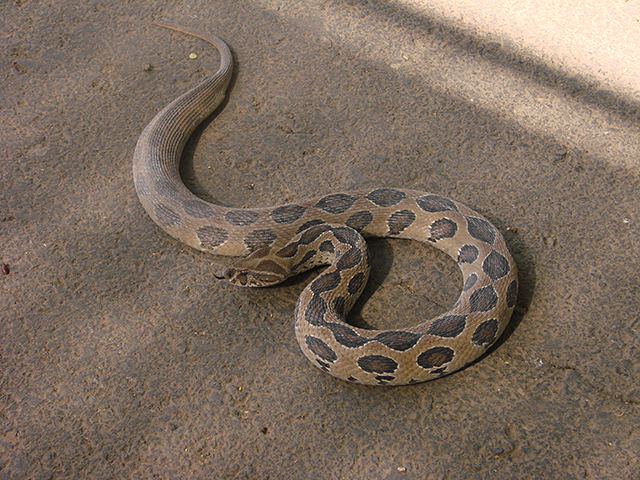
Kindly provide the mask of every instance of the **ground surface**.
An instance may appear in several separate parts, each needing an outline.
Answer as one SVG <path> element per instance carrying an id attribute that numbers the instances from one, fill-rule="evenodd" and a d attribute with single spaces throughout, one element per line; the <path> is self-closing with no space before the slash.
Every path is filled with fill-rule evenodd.
<path id="1" fill-rule="evenodd" d="M 1 71 L 0 260 L 10 268 L 0 279 L 0 479 L 151 478 L 174 479 L 603 479 L 640 478 L 640 210 L 639 10 L 635 2 L 612 1 L 593 6 L 563 2 L 564 11 L 531 2 L 497 2 L 480 11 L 472 1 L 453 8 L 448 2 L 392 1 L 271 0 L 211 2 L 72 2 L 20 0 L 0 4 Z M 187 185 L 202 198 L 235 206 L 270 205 L 340 190 L 384 186 L 422 189 L 456 198 L 490 218 L 503 232 L 520 268 L 521 295 L 509 329 L 491 354 L 463 371 L 431 383 L 390 389 L 347 385 L 310 366 L 294 340 L 292 317 L 296 299 L 310 276 L 267 290 L 239 290 L 211 276 L 227 261 L 184 247 L 158 229 L 140 207 L 132 184 L 131 158 L 138 135 L 157 110 L 217 67 L 217 54 L 203 42 L 150 25 L 157 18 L 215 32 L 230 43 L 238 67 L 227 106 L 190 143 L 182 173 Z M 371 246 L 377 261 L 369 287 L 352 320 L 378 327 L 414 324 L 447 308 L 457 299 L 460 277 L 453 262 L 425 246 L 398 241 L 375 241 Z"/>

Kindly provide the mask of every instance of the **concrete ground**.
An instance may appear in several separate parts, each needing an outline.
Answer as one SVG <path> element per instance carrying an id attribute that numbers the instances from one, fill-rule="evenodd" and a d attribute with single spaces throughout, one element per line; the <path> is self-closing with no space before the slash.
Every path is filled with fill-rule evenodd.
<path id="1" fill-rule="evenodd" d="M 230 0 L 223 2 L 75 2 L 16 0 L 0 4 L 0 156 L 0 323 L 0 479 L 573 479 L 640 479 L 640 213 L 638 200 L 640 164 L 640 9 L 635 2 L 494 2 L 479 9 L 477 2 L 406 0 Z M 502 231 L 520 268 L 521 293 L 511 325 L 495 349 L 467 369 L 430 383 L 396 388 L 363 387 L 338 381 L 310 365 L 295 343 L 292 320 L 296 297 L 314 273 L 267 290 L 242 290 L 216 280 L 212 274 L 228 261 L 184 247 L 158 229 L 140 206 L 133 188 L 131 165 L 136 138 L 158 109 L 217 68 L 217 53 L 203 42 L 150 25 L 157 18 L 216 33 L 231 45 L 237 68 L 228 104 L 194 136 L 181 169 L 186 184 L 202 198 L 232 206 L 270 205 L 341 190 L 379 186 L 417 188 L 453 197 L 489 217 Z M 376 327 L 407 326 L 442 312 L 456 300 L 461 282 L 454 262 L 423 244 L 379 240 L 370 242 L 376 261 L 371 282 L 351 321 Z"/>

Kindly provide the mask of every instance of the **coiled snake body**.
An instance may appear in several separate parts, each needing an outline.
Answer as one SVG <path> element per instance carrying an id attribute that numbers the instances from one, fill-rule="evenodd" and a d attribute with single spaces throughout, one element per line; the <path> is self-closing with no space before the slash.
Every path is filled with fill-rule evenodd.
<path id="1" fill-rule="evenodd" d="M 133 172 L 136 191 L 147 213 L 168 234 L 197 249 L 218 255 L 245 256 L 224 269 L 224 277 L 238 286 L 269 286 L 317 265 L 330 266 L 307 286 L 298 300 L 295 315 L 296 336 L 303 352 L 314 365 L 340 379 L 369 385 L 399 385 L 423 382 L 449 374 L 467 365 L 486 351 L 502 333 L 508 322 L 516 302 L 517 290 L 516 267 L 502 236 L 490 222 L 464 205 L 445 197 L 418 191 L 390 188 L 337 193 L 276 207 L 241 209 L 218 206 L 199 199 L 183 185 L 178 169 L 183 147 L 196 126 L 215 110 L 223 100 L 232 72 L 231 54 L 226 44 L 215 36 L 165 23 L 156 24 L 201 38 L 215 45 L 221 54 L 221 66 L 215 74 L 165 107 L 142 132 L 135 150 Z M 343 320 L 365 286 L 369 270 L 368 249 L 362 236 L 407 238 L 430 243 L 454 258 L 463 274 L 463 288 L 458 301 L 447 313 L 410 328 L 381 331 L 354 328 Z"/>

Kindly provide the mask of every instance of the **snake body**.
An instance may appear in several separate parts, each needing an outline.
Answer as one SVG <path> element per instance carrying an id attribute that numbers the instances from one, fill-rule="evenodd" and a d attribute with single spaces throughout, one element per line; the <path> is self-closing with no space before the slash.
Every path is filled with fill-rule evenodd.
<path id="1" fill-rule="evenodd" d="M 330 265 L 305 288 L 298 301 L 295 314 L 296 337 L 303 352 L 314 365 L 342 380 L 371 385 L 401 385 L 423 382 L 449 374 L 471 363 L 486 351 L 503 332 L 514 309 L 517 293 L 516 266 L 501 234 L 489 221 L 463 204 L 442 196 L 419 191 L 391 188 L 342 192 L 280 206 L 243 209 L 220 206 L 199 199 L 184 186 L 178 170 L 183 147 L 194 129 L 219 106 L 223 99 L 232 73 L 232 57 L 227 45 L 215 36 L 171 24 L 156 22 L 161 26 L 199 37 L 213 44 L 220 51 L 221 63 L 217 72 L 172 102 L 157 114 L 141 134 L 135 150 L 133 172 L 136 191 L 143 206 L 152 219 L 168 234 L 197 249 L 214 254 L 242 257 L 224 269 L 224 277 L 234 284 L 244 286 L 267 286 L 319 265 Z M 426 242 L 445 252 L 456 261 L 463 275 L 463 287 L 460 297 L 450 311 L 412 327 L 385 331 L 355 328 L 343 320 L 366 284 L 369 270 L 369 254 L 363 237 L 406 238 Z"/>

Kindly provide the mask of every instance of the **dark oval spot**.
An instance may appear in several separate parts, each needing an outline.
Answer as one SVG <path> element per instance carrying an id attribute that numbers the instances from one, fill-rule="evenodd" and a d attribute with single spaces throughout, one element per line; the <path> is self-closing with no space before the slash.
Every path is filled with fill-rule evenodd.
<path id="1" fill-rule="evenodd" d="M 247 257 L 249 257 L 253 259 L 260 258 L 267 256 L 268 256 L 272 249 L 268 247 L 264 247 L 253 252 Z"/>
<path id="2" fill-rule="evenodd" d="M 197 218 L 208 218 L 214 214 L 214 210 L 211 205 L 201 200 L 187 200 L 183 202 L 183 207 L 186 213 L 191 216 Z"/>
<path id="3" fill-rule="evenodd" d="M 370 355 L 361 357 L 357 361 L 357 362 L 361 369 L 369 373 L 393 373 L 397 369 L 398 365 L 396 361 L 388 357 L 380 355 Z"/>
<path id="4" fill-rule="evenodd" d="M 316 226 L 313 226 L 304 231 L 299 239 L 299 243 L 303 245 L 307 245 L 311 243 L 317 239 L 323 233 L 331 229 L 330 225 L 324 224 L 320 224 Z"/>
<path id="5" fill-rule="evenodd" d="M 373 216 L 371 212 L 367 211 L 359 211 L 354 214 L 344 223 L 348 226 L 359 232 L 372 222 Z"/>
<path id="6" fill-rule="evenodd" d="M 509 263 L 507 259 L 497 251 L 493 250 L 484 260 L 482 266 L 483 271 L 494 281 L 506 275 L 510 270 Z"/>
<path id="7" fill-rule="evenodd" d="M 393 213 L 387 221 L 387 223 L 389 230 L 389 235 L 396 235 L 400 234 L 403 230 L 410 226 L 416 219 L 415 213 L 409 210 L 402 210 Z"/>
<path id="8" fill-rule="evenodd" d="M 470 245 L 465 245 L 460 248 L 458 256 L 458 262 L 471 264 L 477 259 L 479 252 L 476 246 Z"/>
<path id="9" fill-rule="evenodd" d="M 230 210 L 225 215 L 225 220 L 231 224 L 238 226 L 244 226 L 249 225 L 253 223 L 260 217 L 259 213 L 249 210 Z"/>
<path id="10" fill-rule="evenodd" d="M 493 286 L 489 285 L 473 292 L 470 297 L 470 312 L 484 311 L 488 311 L 496 306 L 498 298 L 495 290 Z"/>
<path id="11" fill-rule="evenodd" d="M 413 347 L 421 337 L 420 335 L 408 332 L 400 331 L 386 331 L 377 335 L 374 339 L 375 340 L 394 350 L 401 351 L 405 351 Z"/>
<path id="12" fill-rule="evenodd" d="M 487 221 L 483 219 L 475 217 L 465 217 L 467 224 L 467 229 L 470 235 L 475 238 L 482 241 L 492 245 L 494 243 L 496 234 L 495 230 L 491 224 Z"/>
<path id="13" fill-rule="evenodd" d="M 406 194 L 399 190 L 387 188 L 382 188 L 373 191 L 366 195 L 366 198 L 376 205 L 383 207 L 387 207 L 395 205 L 405 198 L 406 198 Z"/>
<path id="14" fill-rule="evenodd" d="M 362 259 L 362 253 L 358 247 L 353 247 L 343 255 L 340 258 L 336 264 L 336 268 L 340 271 L 352 268 L 358 265 Z"/>
<path id="15" fill-rule="evenodd" d="M 343 317 L 345 313 L 345 301 L 344 297 L 338 296 L 340 297 L 336 297 L 333 301 L 333 307 L 335 311 L 339 316 Z"/>
<path id="16" fill-rule="evenodd" d="M 453 201 L 447 198 L 441 196 L 433 195 L 426 195 L 416 199 L 416 202 L 421 209 L 428 212 L 456 211 L 458 211 L 457 207 Z"/>
<path id="17" fill-rule="evenodd" d="M 305 318 L 308 323 L 315 326 L 320 326 L 325 325 L 324 315 L 326 311 L 327 307 L 326 302 L 318 295 L 314 295 L 309 302 L 305 311 Z"/>
<path id="18" fill-rule="evenodd" d="M 179 224 L 181 221 L 180 215 L 170 208 L 162 204 L 156 204 L 155 207 L 155 213 L 161 223 L 166 226 L 171 226 Z"/>
<path id="19" fill-rule="evenodd" d="M 510 283 L 510 284 L 507 289 L 506 300 L 507 305 L 509 308 L 513 308 L 515 306 L 517 297 L 518 288 L 517 281 L 515 280 Z"/>
<path id="20" fill-rule="evenodd" d="M 338 271 L 334 271 L 330 273 L 325 273 L 320 276 L 313 281 L 309 286 L 312 291 L 317 294 L 321 293 L 335 289 L 340 282 L 340 274 Z"/>
<path id="21" fill-rule="evenodd" d="M 296 233 L 300 233 L 314 226 L 319 225 L 327 223 L 320 219 L 314 219 L 308 221 L 303 224 L 297 229 Z"/>
<path id="22" fill-rule="evenodd" d="M 452 238 L 455 234 L 457 230 L 457 224 L 453 221 L 447 218 L 444 218 L 437 220 L 432 223 L 429 230 L 430 234 L 429 241 L 437 241 L 444 238 Z"/>
<path id="23" fill-rule="evenodd" d="M 358 244 L 363 237 L 355 231 L 355 230 L 345 226 L 346 227 L 336 227 L 332 229 L 333 233 L 338 240 L 342 243 L 353 246 Z"/>
<path id="24" fill-rule="evenodd" d="M 318 248 L 319 251 L 333 253 L 335 250 L 333 243 L 330 240 L 326 240 L 322 242 Z"/>
<path id="25" fill-rule="evenodd" d="M 474 286 L 477 281 L 477 276 L 474 272 L 467 277 L 463 286 L 463 291 L 467 291 Z"/>
<path id="26" fill-rule="evenodd" d="M 362 271 L 352 277 L 348 285 L 348 291 L 351 295 L 355 295 L 360 293 L 364 287 L 365 275 Z"/>
<path id="27" fill-rule="evenodd" d="M 283 258 L 290 258 L 294 256 L 297 252 L 298 248 L 298 243 L 296 242 L 291 242 L 276 252 L 275 255 L 280 257 Z"/>
<path id="28" fill-rule="evenodd" d="M 496 335 L 498 330 L 498 321 L 495 319 L 490 319 L 480 324 L 476 329 L 473 335 L 472 340 L 473 344 L 487 347 L 493 343 L 496 339 Z"/>
<path id="29" fill-rule="evenodd" d="M 227 231 L 219 227 L 209 226 L 204 226 L 197 230 L 197 236 L 200 242 L 202 248 L 208 250 L 217 247 L 226 241 L 228 237 Z"/>
<path id="30" fill-rule="evenodd" d="M 277 275 L 284 279 L 288 277 L 289 273 L 281 266 L 272 260 L 268 259 L 263 260 L 257 265 L 256 270 L 259 272 L 268 273 L 272 273 Z"/>
<path id="31" fill-rule="evenodd" d="M 419 355 L 417 359 L 417 363 L 421 368 L 430 369 L 436 367 L 440 367 L 445 364 L 450 362 L 454 356 L 454 351 L 448 347 L 434 347 Z"/>
<path id="32" fill-rule="evenodd" d="M 367 343 L 369 340 L 359 335 L 352 329 L 345 325 L 336 323 L 327 323 L 325 326 L 331 330 L 336 341 L 347 348 L 357 348 Z"/>
<path id="33" fill-rule="evenodd" d="M 272 211 L 270 215 L 273 220 L 277 223 L 282 224 L 291 223 L 299 219 L 304 213 L 306 209 L 305 207 L 298 205 L 286 205 L 284 206 L 278 207 Z"/>
<path id="34" fill-rule="evenodd" d="M 458 336 L 464 329 L 466 324 L 466 316 L 462 315 L 449 315 L 436 319 L 432 324 L 427 332 L 429 334 L 441 337 L 448 337 L 450 338 Z"/>
<path id="35" fill-rule="evenodd" d="M 305 341 L 310 351 L 311 351 L 317 356 L 327 361 L 332 363 L 336 361 L 337 357 L 336 353 L 323 341 L 315 337 L 306 335 Z"/>
<path id="36" fill-rule="evenodd" d="M 327 196 L 319 200 L 315 206 L 327 212 L 335 214 L 341 213 L 345 211 L 351 207 L 356 200 L 356 198 L 346 194 L 339 193 Z"/>
<path id="37" fill-rule="evenodd" d="M 244 242 L 248 249 L 252 252 L 260 248 L 266 247 L 271 245 L 275 240 L 277 236 L 272 230 L 266 229 L 260 230 L 255 230 L 250 233 L 245 237 Z"/>

